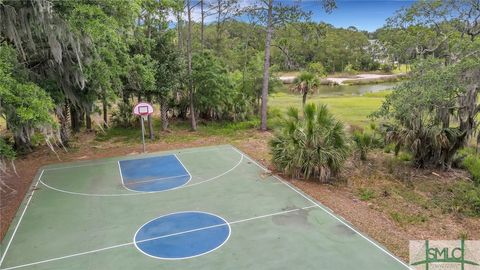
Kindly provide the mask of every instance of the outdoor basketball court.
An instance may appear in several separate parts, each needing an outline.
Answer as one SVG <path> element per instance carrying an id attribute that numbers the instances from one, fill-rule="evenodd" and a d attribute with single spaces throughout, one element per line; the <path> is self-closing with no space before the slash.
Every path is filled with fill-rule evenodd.
<path id="1" fill-rule="evenodd" d="M 197 269 L 287 269 L 386 270 L 409 269 L 406 265 L 378 244 L 363 235 L 329 210 L 279 178 L 266 173 L 262 167 L 238 150 L 228 145 L 190 149 L 48 166 L 39 171 L 31 191 L 27 195 L 1 246 L 0 269 Z"/>

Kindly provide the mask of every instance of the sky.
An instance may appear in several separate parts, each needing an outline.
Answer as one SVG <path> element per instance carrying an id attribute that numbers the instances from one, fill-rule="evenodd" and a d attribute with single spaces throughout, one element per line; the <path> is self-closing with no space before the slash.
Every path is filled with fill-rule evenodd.
<path id="1" fill-rule="evenodd" d="M 325 22 L 333 25 L 336 27 L 341 27 L 346 28 L 350 26 L 354 26 L 360 30 L 365 30 L 372 32 L 381 27 L 386 23 L 386 19 L 394 15 L 396 11 L 402 8 L 411 6 L 416 1 L 410 0 L 335 0 L 337 7 L 329 15 L 323 10 L 320 0 L 302 0 L 299 5 L 305 10 L 313 13 L 311 20 L 318 22 Z M 192 16 L 194 21 L 200 21 L 200 8 L 196 4 Z M 240 7 L 251 5 L 257 0 L 239 0 Z M 273 0 L 276 2 L 281 2 L 288 5 L 297 3 L 298 0 Z M 215 20 L 214 15 L 205 19 L 207 24 Z M 171 21 L 174 22 L 175 18 L 171 15 Z M 213 1 L 214 0 L 205 0 L 206 2 Z M 199 0 L 193 0 L 194 3 Z"/>
<path id="2" fill-rule="evenodd" d="M 312 20 L 317 22 L 322 21 L 329 23 L 337 27 L 345 27 L 354 26 L 360 30 L 374 31 L 384 25 L 387 18 L 395 14 L 395 11 L 403 7 L 408 7 L 415 2 L 413 1 L 391 0 L 382 1 L 378 0 L 341 0 L 336 2 L 338 7 L 330 14 L 326 14 L 321 8 L 321 6 L 318 1 L 305 1 L 301 3 L 302 7 L 306 10 L 312 11 L 313 15 Z"/>

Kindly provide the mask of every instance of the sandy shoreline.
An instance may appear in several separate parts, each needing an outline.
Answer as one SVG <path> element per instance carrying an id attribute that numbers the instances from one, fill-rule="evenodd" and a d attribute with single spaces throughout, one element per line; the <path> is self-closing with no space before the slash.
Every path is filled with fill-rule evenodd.
<path id="1" fill-rule="evenodd" d="M 352 80 L 361 80 L 378 79 L 396 77 L 400 75 L 398 74 L 357 74 L 357 75 L 350 77 L 328 77 L 324 79 L 321 79 L 330 82 L 333 84 L 337 84 L 341 85 L 345 82 L 343 81 Z M 279 79 L 285 84 L 289 84 L 293 83 L 296 77 L 297 76 L 280 76 Z"/>

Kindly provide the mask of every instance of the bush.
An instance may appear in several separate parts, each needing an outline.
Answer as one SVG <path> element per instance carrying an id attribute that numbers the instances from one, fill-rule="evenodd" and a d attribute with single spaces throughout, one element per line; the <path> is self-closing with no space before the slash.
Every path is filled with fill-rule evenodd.
<path id="1" fill-rule="evenodd" d="M 373 61 L 369 63 L 368 68 L 369 71 L 373 71 L 378 70 L 381 66 L 381 64 L 380 63 L 376 61 Z"/>
<path id="2" fill-rule="evenodd" d="M 380 67 L 380 69 L 384 72 L 388 73 L 392 72 L 393 68 L 392 65 L 386 64 L 382 64 Z"/>
<path id="3" fill-rule="evenodd" d="M 375 198 L 375 194 L 374 190 L 367 188 L 359 188 L 358 192 L 359 194 L 360 199 L 363 201 L 367 201 L 372 199 Z"/>
<path id="4" fill-rule="evenodd" d="M 270 107 L 269 109 L 268 107 L 267 116 L 268 126 L 274 128 L 280 127 L 282 123 L 282 118 L 283 114 L 281 110 L 278 108 L 274 107 Z"/>
<path id="5" fill-rule="evenodd" d="M 118 109 L 113 111 L 112 114 L 112 122 L 113 126 L 117 127 L 121 127 L 125 128 L 134 127 L 139 120 L 138 120 L 136 116 L 132 114 L 131 104 L 119 103 L 118 105 Z"/>
<path id="6" fill-rule="evenodd" d="M 318 62 L 312 62 L 314 63 L 310 63 L 307 68 L 307 71 L 313 73 L 317 76 L 321 78 L 326 76 L 327 74 L 327 72 L 325 68 L 322 63 Z"/>
<path id="7" fill-rule="evenodd" d="M 472 153 L 472 151 L 462 150 L 462 154 L 466 155 L 462 162 L 462 166 L 471 174 L 473 180 L 477 186 L 480 186 L 480 158 L 478 154 Z"/>
<path id="8" fill-rule="evenodd" d="M 464 214 L 470 216 L 480 216 L 480 187 L 468 182 L 460 182 L 454 186 L 453 190 L 453 199 L 452 206 L 453 210 Z"/>
<path id="9" fill-rule="evenodd" d="M 416 214 L 402 213 L 395 211 L 391 212 L 390 213 L 390 217 L 396 222 L 400 225 L 403 226 L 416 224 L 423 223 L 427 221 L 428 221 L 428 217 L 425 216 L 421 214 Z"/>
<path id="10" fill-rule="evenodd" d="M 0 159 L 5 160 L 11 160 L 15 159 L 16 155 L 12 145 L 8 143 L 8 141 L 2 137 L 0 137 Z"/>
<path id="11" fill-rule="evenodd" d="M 12 146 L 7 140 L 2 137 L 0 137 L 0 186 L 2 183 L 1 176 L 6 175 L 7 173 L 7 165 L 6 165 L 8 161 L 12 161 L 12 167 L 13 165 L 13 161 L 16 157 L 16 153 Z M 13 168 L 15 170 L 14 166 Z"/>
<path id="12" fill-rule="evenodd" d="M 360 160 L 367 160 L 367 155 L 370 150 L 381 145 L 381 140 L 375 137 L 375 134 L 363 131 L 355 131 L 353 134 L 353 140 L 356 153 L 359 155 Z"/>
<path id="13" fill-rule="evenodd" d="M 350 74 L 357 74 L 357 70 L 355 68 L 352 64 L 348 64 L 346 67 L 345 65 L 344 72 L 346 72 Z"/>
<path id="14" fill-rule="evenodd" d="M 280 170 L 294 177 L 300 177 L 304 179 L 315 178 L 321 182 L 325 182 L 337 173 L 338 173 L 348 155 L 348 147 L 343 124 L 335 119 L 329 112 L 325 105 L 307 104 L 303 110 L 303 117 L 300 117 L 298 109 L 292 107 L 288 109 L 287 116 L 282 123 L 281 127 L 270 142 L 273 164 Z"/>
<path id="15" fill-rule="evenodd" d="M 412 155 L 407 152 L 400 152 L 397 156 L 399 160 L 404 161 L 411 161 L 412 159 Z"/>

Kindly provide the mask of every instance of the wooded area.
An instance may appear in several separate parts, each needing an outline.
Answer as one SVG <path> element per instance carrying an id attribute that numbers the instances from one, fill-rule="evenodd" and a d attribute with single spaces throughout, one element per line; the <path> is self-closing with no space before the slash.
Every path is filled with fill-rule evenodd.
<path id="1" fill-rule="evenodd" d="M 93 134 L 99 141 L 118 137 L 127 148 L 127 139 L 118 130 L 137 138 L 138 120 L 131 108 L 139 101 L 150 102 L 160 109 L 160 114 L 149 116 L 147 123 L 148 137 L 152 143 L 170 143 L 167 139 L 223 137 L 228 144 L 232 133 L 248 130 L 247 139 L 253 132 L 263 139 L 257 150 L 279 172 L 293 179 L 312 180 L 323 183 L 341 183 L 342 178 L 362 201 L 380 200 L 372 208 L 398 203 L 396 199 L 403 196 L 421 210 L 434 209 L 439 216 L 450 214 L 478 218 L 480 214 L 480 158 L 477 151 L 480 138 L 478 121 L 480 81 L 480 0 L 447 0 L 419 1 L 398 11 L 386 21 L 384 26 L 372 32 L 362 31 L 353 26 L 344 28 L 312 20 L 312 14 L 293 1 L 256 0 L 246 4 L 239 0 L 18 0 L 0 0 L 0 177 L 0 192 L 8 192 L 12 188 L 2 180 L 16 174 L 15 160 L 29 157 L 41 149 L 47 148 L 56 155 L 74 148 L 82 134 Z M 357 74 L 390 75 L 401 81 L 389 90 L 357 97 L 348 92 L 340 96 L 321 93 L 320 88 L 339 89 L 324 79 L 339 77 L 358 83 Z M 401 225 L 426 222 L 421 214 L 408 214 L 388 208 L 388 217 Z M 455 175 L 440 184 L 430 179 L 441 188 L 432 188 L 421 181 L 437 172 Z M 335 14 L 336 4 L 334 0 L 315 1 L 317 9 Z M 292 75 L 291 84 L 283 84 L 279 77 L 283 74 Z M 420 170 L 426 176 L 415 183 L 411 175 Z M 371 171 L 381 185 L 393 179 L 384 186 L 369 182 Z M 469 179 L 455 178 L 465 171 Z M 202 126 L 212 127 L 207 133 L 201 133 Z M 188 127 L 189 133 L 181 131 L 179 127 Z M 298 185 L 309 186 L 309 181 Z"/>
<path id="2" fill-rule="evenodd" d="M 274 75 L 275 71 L 304 70 L 295 81 L 297 90 L 303 94 L 303 105 L 311 91 L 320 83 L 319 78 L 338 71 L 350 73 L 381 70 L 388 72 L 402 64 L 413 64 L 408 82 L 401 84 L 373 116 L 387 121 L 381 127 L 387 141 L 396 143 L 396 153 L 403 147 L 412 152 L 417 166 L 432 164 L 450 168 L 457 150 L 463 147 L 476 132 L 477 99 L 479 71 L 479 7 L 477 1 L 422 1 L 400 11 L 387 22 L 386 26 L 373 33 L 357 30 L 354 26 L 344 29 L 310 21 L 310 13 L 302 10 L 299 4 L 261 0 L 243 7 L 238 0 L 196 1 L 61 1 L 36 0 L 32 1 L 2 1 L 0 6 L 1 22 L 1 112 L 12 139 L 1 138 L 2 160 L 14 159 L 14 152 L 27 153 L 33 150 L 32 140 L 39 134 L 52 149 L 68 147 L 71 135 L 82 130 L 107 129 L 111 126 L 134 127 L 136 119 L 130 112 L 133 104 L 142 100 L 160 104 L 162 130 L 167 130 L 170 119 L 190 119 L 191 129 L 195 132 L 199 118 L 206 121 L 240 121 L 260 117 L 260 130 L 267 130 L 267 95 L 281 85 Z M 328 0 L 317 3 L 319 7 L 330 13 L 335 7 L 335 2 Z M 102 122 L 92 123 L 91 115 L 96 112 L 102 115 Z M 148 125 L 151 139 L 155 136 L 151 116 Z M 199 21 L 191 16 L 198 11 L 200 15 Z M 212 23 L 205 24 L 207 17 Z"/>

